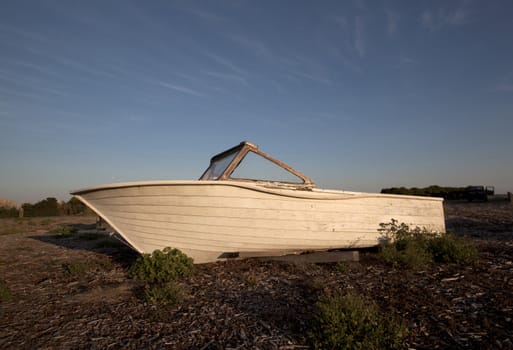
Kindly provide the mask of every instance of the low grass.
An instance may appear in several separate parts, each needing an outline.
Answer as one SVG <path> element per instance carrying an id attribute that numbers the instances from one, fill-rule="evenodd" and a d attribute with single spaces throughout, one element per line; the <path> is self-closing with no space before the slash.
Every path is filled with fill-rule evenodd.
<path id="1" fill-rule="evenodd" d="M 77 275 L 96 268 L 97 267 L 96 265 L 92 263 L 76 262 L 66 262 L 61 265 L 65 274 L 72 275 Z"/>
<path id="2" fill-rule="evenodd" d="M 407 225 L 403 223 L 399 224 L 394 218 L 390 223 L 380 224 L 380 231 L 382 235 L 383 244 L 380 249 L 380 257 L 388 264 L 399 267 L 416 270 L 421 269 L 432 263 L 444 263 L 467 264 L 475 262 L 478 258 L 478 251 L 474 244 L 468 239 L 457 237 L 449 233 L 440 233 L 428 231 L 417 227 L 412 229 Z"/>
<path id="3" fill-rule="evenodd" d="M 8 228 L 0 231 L 0 236 L 3 235 L 9 235 L 22 233 L 24 231 L 22 231 L 18 228 Z"/>
<path id="4" fill-rule="evenodd" d="M 175 282 L 167 282 L 169 283 L 157 284 L 146 284 L 143 291 L 143 297 L 145 302 L 153 304 L 176 305 L 181 303 L 183 299 L 183 289 Z"/>
<path id="5" fill-rule="evenodd" d="M 342 262 L 340 262 L 335 265 L 336 270 L 342 273 L 346 273 L 350 271 L 350 267 L 348 263 Z"/>
<path id="6" fill-rule="evenodd" d="M 321 296 L 316 304 L 316 310 L 311 329 L 306 340 L 313 349 L 367 349 L 371 350 L 378 349 L 402 349 L 407 335 L 407 327 L 398 319 L 381 315 L 376 304 L 360 295 L 353 292 L 342 293 L 338 292 L 334 294 Z"/>
<path id="7" fill-rule="evenodd" d="M 54 238 L 58 239 L 69 238 L 75 233 L 79 230 L 71 226 L 67 225 L 63 225 L 50 231 L 49 233 L 54 234 Z"/>
<path id="8" fill-rule="evenodd" d="M 46 226 L 50 225 L 50 224 L 55 222 L 55 220 L 51 219 L 45 219 L 41 221 L 40 224 L 42 226 Z"/>
<path id="9" fill-rule="evenodd" d="M 8 288 L 6 283 L 2 281 L 0 281 L 0 302 L 7 301 L 11 298 L 11 294 Z"/>

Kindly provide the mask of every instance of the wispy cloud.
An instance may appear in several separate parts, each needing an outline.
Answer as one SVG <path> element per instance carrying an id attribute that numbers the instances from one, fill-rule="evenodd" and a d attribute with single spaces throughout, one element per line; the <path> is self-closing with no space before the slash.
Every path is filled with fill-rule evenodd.
<path id="1" fill-rule="evenodd" d="M 117 64 L 107 64 L 108 70 L 117 76 L 122 75 L 128 77 L 132 80 L 136 80 L 147 84 L 160 87 L 177 92 L 190 95 L 201 97 L 205 96 L 204 94 L 190 87 L 183 84 L 178 84 L 174 82 L 165 81 L 161 79 L 157 79 L 139 72 L 135 69 L 133 69 L 122 67 L 122 64 L 118 62 Z M 182 74 L 176 74 L 177 77 Z"/>
<path id="2" fill-rule="evenodd" d="M 3 24 L 0 24 L 0 33 L 4 32 L 9 34 L 9 40 L 8 44 L 29 54 L 24 56 L 27 58 L 22 61 L 17 62 L 18 65 L 23 65 L 29 69 L 36 70 L 42 73 L 56 77 L 65 78 L 69 72 L 65 72 L 61 69 L 58 69 L 59 73 L 54 70 L 45 67 L 50 65 L 54 68 L 65 68 L 84 73 L 98 77 L 114 77 L 106 72 L 96 68 L 95 65 L 88 62 L 84 64 L 83 57 L 79 56 L 73 57 L 74 53 L 67 55 L 59 53 L 64 51 L 74 45 L 69 43 L 65 40 L 65 33 L 61 36 L 50 35 L 44 31 L 29 30 Z M 49 6 L 57 13 L 72 20 L 89 24 L 96 29 L 101 25 L 106 26 L 112 25 L 112 20 L 106 19 L 101 23 L 95 16 L 77 15 L 76 11 L 56 3 L 49 2 L 44 4 L 44 6 Z M 31 63 L 32 60 L 39 63 L 47 61 L 52 61 L 51 65 L 47 64 L 43 65 Z M 105 34 L 109 32 L 110 26 L 108 30 L 104 30 Z M 80 77 L 74 79 L 80 79 Z"/>
<path id="3" fill-rule="evenodd" d="M 282 94 L 286 92 L 287 90 L 281 82 L 272 79 L 268 79 L 267 82 L 271 85 L 272 85 L 274 89 L 278 92 Z"/>
<path id="4" fill-rule="evenodd" d="M 200 7 L 196 6 L 196 2 L 186 1 L 179 4 L 178 9 L 201 19 L 213 22 L 225 21 L 224 17 L 218 14 L 208 10 L 204 6 L 200 8 Z"/>
<path id="5" fill-rule="evenodd" d="M 365 39 L 364 24 L 362 17 L 358 16 L 355 20 L 354 42 L 354 47 L 360 58 L 364 58 L 366 53 Z"/>
<path id="6" fill-rule="evenodd" d="M 4 117 L 9 118 L 10 114 L 9 112 L 4 110 L 0 110 L 0 116 Z M 5 103 L 1 101 L 0 100 L 0 105 L 4 105 Z"/>
<path id="7" fill-rule="evenodd" d="M 335 15 L 337 16 L 333 16 L 333 20 L 340 26 L 344 29 L 348 29 L 346 28 L 350 25 L 349 24 L 348 20 L 345 17 L 340 15 Z"/>
<path id="8" fill-rule="evenodd" d="M 229 38 L 246 50 L 252 53 L 254 56 L 267 59 L 271 59 L 275 56 L 272 51 L 267 44 L 260 40 L 254 38 L 250 38 L 246 36 L 238 35 L 230 35 Z"/>
<path id="9" fill-rule="evenodd" d="M 292 55 L 289 57 L 280 57 L 279 61 L 287 66 L 286 70 L 288 71 L 287 76 L 290 79 L 297 81 L 306 79 L 318 83 L 327 84 L 331 84 L 333 83 L 328 74 L 325 65 L 313 58 L 302 55 Z"/>
<path id="10" fill-rule="evenodd" d="M 316 112 L 318 113 L 298 116 L 297 121 L 306 124 L 325 125 L 331 123 L 335 121 L 350 121 L 354 119 L 348 116 L 343 116 L 338 114 L 330 113 Z"/>
<path id="11" fill-rule="evenodd" d="M 202 9 L 196 8 L 190 8 L 186 11 L 197 17 L 211 21 L 216 21 L 216 22 L 225 20 L 223 19 L 225 18 L 212 12 L 209 12 Z"/>
<path id="12" fill-rule="evenodd" d="M 48 76 L 61 79 L 67 78 L 67 76 L 43 65 L 21 60 L 5 60 L 0 58 L 0 64 L 7 65 L 14 68 L 19 67 L 25 69 L 27 69 L 33 73 L 39 73 Z"/>
<path id="13" fill-rule="evenodd" d="M 355 0 L 355 4 L 356 8 L 360 9 L 358 10 L 363 10 L 363 11 L 367 10 L 367 8 L 366 4 L 364 0 Z"/>
<path id="14" fill-rule="evenodd" d="M 423 27 L 427 29 L 432 32 L 438 31 L 447 26 L 460 26 L 470 22 L 469 1 L 462 1 L 456 9 L 448 10 L 445 8 L 440 8 L 436 13 L 430 10 L 426 10 L 422 12 L 420 20 Z"/>
<path id="15" fill-rule="evenodd" d="M 144 81 L 148 82 L 148 83 L 163 87 L 167 89 L 168 89 L 186 94 L 188 94 L 196 96 L 203 96 L 205 95 L 195 90 L 189 88 L 185 86 L 178 85 L 162 81 L 149 79 L 144 79 Z"/>
<path id="16" fill-rule="evenodd" d="M 312 74 L 304 72 L 295 71 L 290 73 L 293 74 L 291 75 L 298 77 L 309 80 L 313 82 L 325 84 L 333 84 L 332 80 L 329 79 L 320 75 Z"/>
<path id="17" fill-rule="evenodd" d="M 8 96 L 8 100 L 15 98 L 19 99 L 25 103 L 37 101 L 38 103 L 42 103 L 44 104 L 48 103 L 48 91 L 39 91 L 36 89 L 32 89 L 29 92 L 28 89 L 24 88 L 19 89 L 10 87 L 10 88 L 5 87 L 0 84 L 0 97 L 4 96 Z M 58 94 L 59 97 L 64 97 L 60 94 Z"/>
<path id="18" fill-rule="evenodd" d="M 347 17 L 339 15 L 329 16 L 329 17 L 333 23 L 335 23 L 338 28 L 338 32 L 340 33 L 340 38 L 342 42 L 342 46 L 345 52 L 360 59 L 366 57 L 366 24 L 363 15 L 354 16 L 354 20 L 348 20 Z"/>
<path id="19" fill-rule="evenodd" d="M 453 25 L 457 25 L 457 26 L 465 24 L 469 21 L 469 13 L 467 9 L 467 2 L 465 2 L 453 12 L 446 15 L 445 20 L 448 24 Z"/>
<path id="20" fill-rule="evenodd" d="M 230 60 L 216 54 L 209 52 L 203 52 L 203 54 L 216 64 L 221 70 L 210 70 L 204 72 L 204 74 L 216 78 L 239 83 L 249 87 L 250 85 L 248 80 L 249 74 L 246 70 L 242 68 Z M 225 71 L 220 71 L 224 68 Z M 211 69 L 212 65 L 209 66 Z"/>
<path id="21" fill-rule="evenodd" d="M 12 26 L 4 24 L 5 23 L 0 23 L 0 33 L 3 32 L 7 33 L 11 39 L 13 35 L 24 40 L 28 39 L 35 42 L 42 43 L 47 43 L 51 42 L 49 38 L 44 36 L 37 32 L 33 31 L 29 31 Z"/>
<path id="22" fill-rule="evenodd" d="M 335 56 L 345 67 L 353 72 L 358 73 L 362 73 L 362 69 L 358 64 L 354 62 L 355 60 L 350 58 L 345 54 L 339 50 L 336 50 L 335 55 Z"/>
<path id="23" fill-rule="evenodd" d="M 209 52 L 204 52 L 203 54 L 219 65 L 220 65 L 228 69 L 233 72 L 241 74 L 246 74 L 246 71 L 231 61 L 225 58 L 213 53 Z"/>
<path id="24" fill-rule="evenodd" d="M 61 89 L 48 86 L 47 81 L 34 78 L 29 78 L 22 76 L 0 69 L 0 81 L 4 81 L 3 86 L 6 81 L 9 85 L 22 88 L 24 90 L 31 90 L 38 93 L 47 94 L 53 95 L 61 97 L 68 97 L 69 93 L 62 88 Z"/>
<path id="25" fill-rule="evenodd" d="M 397 12 L 386 8 L 385 12 L 387 20 L 387 32 L 390 38 L 396 35 L 398 30 L 398 24 L 400 16 Z"/>
<path id="26" fill-rule="evenodd" d="M 147 122 L 150 118 L 148 116 L 144 115 L 136 115 L 132 114 L 127 116 L 128 120 L 135 123 L 143 122 Z"/>
<path id="27" fill-rule="evenodd" d="M 24 49 L 32 54 L 40 56 L 53 61 L 57 63 L 63 67 L 70 68 L 87 74 L 92 75 L 103 77 L 108 77 L 112 78 L 116 76 L 115 75 L 105 70 L 95 67 L 90 64 L 85 64 L 79 61 L 78 59 L 61 55 L 57 55 L 51 54 L 43 50 L 32 47 L 27 47 Z"/>
<path id="28" fill-rule="evenodd" d="M 243 77 L 239 75 L 227 73 L 208 71 L 210 72 L 205 72 L 206 75 L 217 78 L 242 84 L 242 85 L 249 86 L 249 84 L 247 80 Z"/>
<path id="29" fill-rule="evenodd" d="M 363 26 L 363 22 L 361 18 L 355 21 L 354 25 L 344 16 L 339 15 L 331 16 L 332 20 L 336 25 L 340 34 L 339 43 L 332 45 L 327 48 L 335 58 L 351 71 L 360 73 L 362 70 L 355 62 L 357 59 L 362 57 L 365 53 L 365 47 Z"/>
<path id="30" fill-rule="evenodd" d="M 511 68 L 510 70 L 504 73 L 489 90 L 497 92 L 513 92 L 513 71 Z"/>
<path id="31" fill-rule="evenodd" d="M 395 68 L 401 68 L 409 66 L 414 66 L 420 64 L 420 61 L 416 59 L 414 59 L 410 57 L 405 55 L 401 55 L 399 58 L 399 62 L 395 65 Z"/>
<path id="32" fill-rule="evenodd" d="M 513 83 L 498 83 L 493 89 L 494 91 L 501 92 L 513 92 Z"/>

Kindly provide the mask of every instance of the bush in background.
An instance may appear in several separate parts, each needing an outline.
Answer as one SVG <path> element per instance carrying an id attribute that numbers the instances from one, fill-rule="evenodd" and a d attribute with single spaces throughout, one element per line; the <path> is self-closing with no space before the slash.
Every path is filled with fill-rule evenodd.
<path id="1" fill-rule="evenodd" d="M 383 244 L 380 250 L 380 255 L 383 260 L 389 264 L 405 268 L 416 269 L 420 269 L 431 263 L 446 263 L 467 264 L 476 261 L 478 257 L 478 252 L 476 247 L 467 239 L 463 238 L 459 238 L 449 233 L 440 233 L 432 232 L 417 227 L 412 229 L 407 225 L 403 223 L 399 224 L 397 220 L 392 219 L 390 223 L 382 223 L 379 230 L 382 235 Z"/>
<path id="2" fill-rule="evenodd" d="M 46 217 L 51 216 L 74 215 L 94 215 L 94 212 L 90 209 L 77 198 L 73 197 L 67 202 L 61 201 L 60 203 L 55 197 L 49 197 L 34 204 L 29 203 L 25 203 L 21 205 L 20 209 L 14 208 L 0 208 L 0 217 L 14 217 L 18 216 L 29 217 Z"/>
<path id="3" fill-rule="evenodd" d="M 15 207 L 0 207 L 0 218 L 14 218 L 19 216 L 19 210 Z"/>
<path id="4" fill-rule="evenodd" d="M 475 262 L 478 258 L 478 251 L 475 245 L 470 242 L 467 238 L 460 238 L 450 234 L 445 234 L 434 239 L 429 242 L 429 249 L 432 255 L 434 263 L 445 263 L 468 264 Z"/>
<path id="5" fill-rule="evenodd" d="M 412 187 L 413 188 L 400 187 L 382 188 L 381 193 L 391 194 L 408 195 L 422 196 L 437 197 L 442 197 L 446 199 L 465 199 L 466 187 L 449 187 L 443 186 L 434 185 L 422 188 Z"/>

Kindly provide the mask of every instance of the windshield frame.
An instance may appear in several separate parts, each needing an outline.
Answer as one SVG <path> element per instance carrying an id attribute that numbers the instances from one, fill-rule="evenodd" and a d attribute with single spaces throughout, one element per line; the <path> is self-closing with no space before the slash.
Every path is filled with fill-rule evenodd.
<path id="1" fill-rule="evenodd" d="M 249 142 L 245 141 L 238 145 L 220 153 L 212 157 L 209 166 L 201 176 L 199 180 L 228 180 L 235 181 L 262 182 L 284 187 L 290 187 L 306 189 L 310 189 L 315 187 L 315 185 L 311 179 L 295 169 L 275 158 L 259 150 L 257 146 Z M 231 175 L 245 157 L 250 151 L 268 160 L 299 178 L 303 183 L 291 182 L 272 181 L 249 179 L 231 178 Z M 223 164 L 228 159 L 228 165 Z M 221 163 L 223 168 L 217 168 Z"/>

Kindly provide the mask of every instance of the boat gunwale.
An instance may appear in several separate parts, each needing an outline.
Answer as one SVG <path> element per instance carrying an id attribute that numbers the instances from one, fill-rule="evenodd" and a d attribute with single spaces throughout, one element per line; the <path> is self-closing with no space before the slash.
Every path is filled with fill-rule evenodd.
<path id="1" fill-rule="evenodd" d="M 71 195 L 78 196 L 88 193 L 125 188 L 147 187 L 168 186 L 221 186 L 236 187 L 264 193 L 278 195 L 286 197 L 313 200 L 348 200 L 370 198 L 384 198 L 411 199 L 427 201 L 445 201 L 440 197 L 429 197 L 405 195 L 374 193 L 357 192 L 329 189 L 306 189 L 286 188 L 276 185 L 271 182 L 252 182 L 227 180 L 153 180 L 149 181 L 140 181 L 116 183 L 107 184 L 74 190 L 70 192 Z M 321 196 L 325 194 L 328 196 Z"/>

